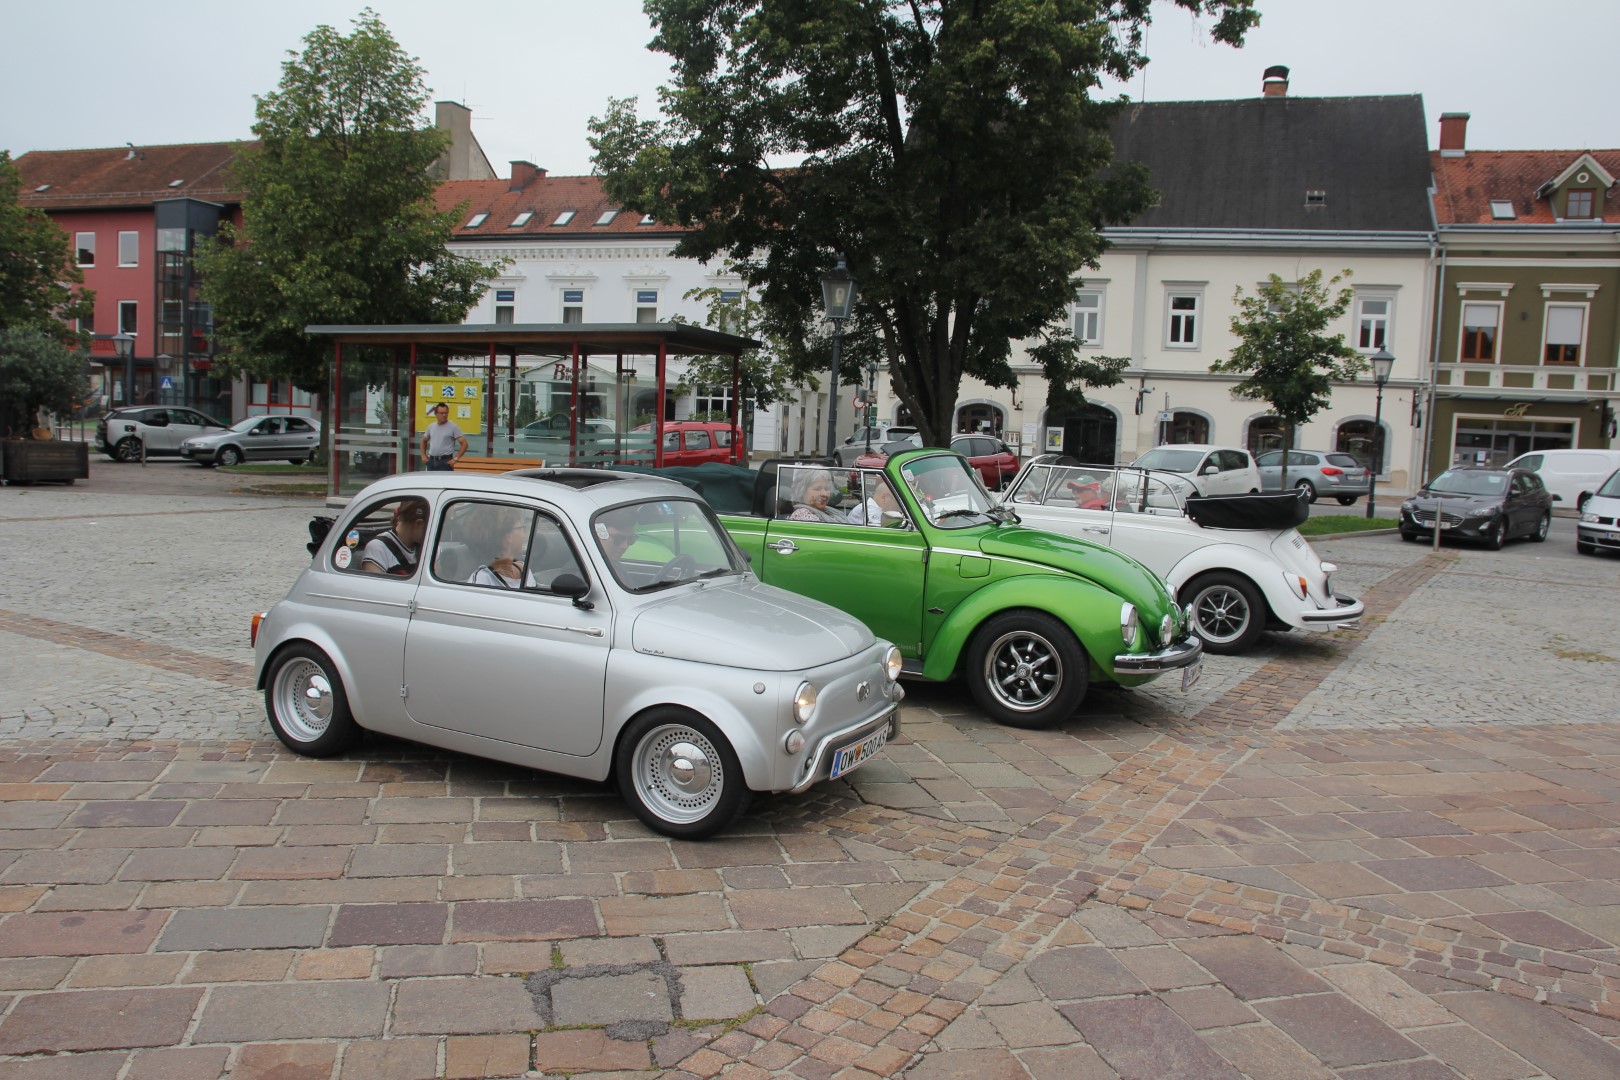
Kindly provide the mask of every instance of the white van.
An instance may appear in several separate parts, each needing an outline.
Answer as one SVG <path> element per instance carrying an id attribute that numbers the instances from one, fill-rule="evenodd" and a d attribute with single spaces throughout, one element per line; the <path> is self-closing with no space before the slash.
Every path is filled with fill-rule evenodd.
<path id="1" fill-rule="evenodd" d="M 1581 494 L 1595 491 L 1611 473 L 1620 467 L 1620 450 L 1580 449 L 1557 449 L 1524 454 L 1507 463 L 1506 468 L 1518 468 L 1536 472 L 1549 492 L 1558 500 L 1564 509 L 1577 509 Z"/>

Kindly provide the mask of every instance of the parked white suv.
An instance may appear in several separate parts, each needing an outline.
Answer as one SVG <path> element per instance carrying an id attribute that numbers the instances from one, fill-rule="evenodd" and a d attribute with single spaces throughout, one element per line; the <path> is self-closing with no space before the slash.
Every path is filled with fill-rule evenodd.
<path id="1" fill-rule="evenodd" d="M 1188 486 L 1202 496 L 1242 494 L 1262 491 L 1262 481 L 1252 456 L 1244 449 L 1203 444 L 1174 444 L 1160 446 L 1146 452 L 1130 463 L 1130 467 L 1161 473 L 1178 474 L 1183 480 L 1183 484 L 1170 483 L 1185 492 Z"/>
<path id="2" fill-rule="evenodd" d="M 225 431 L 227 426 L 192 409 L 172 406 L 134 406 L 115 409 L 98 421 L 95 438 L 97 449 L 115 460 L 126 462 L 139 461 L 144 456 L 180 455 L 182 443 L 191 438 Z"/>

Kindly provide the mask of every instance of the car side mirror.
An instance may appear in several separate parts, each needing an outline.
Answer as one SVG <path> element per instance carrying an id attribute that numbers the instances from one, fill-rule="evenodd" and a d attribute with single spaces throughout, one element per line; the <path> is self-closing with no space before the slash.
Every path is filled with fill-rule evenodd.
<path id="1" fill-rule="evenodd" d="M 1559 502 L 1563 502 L 1562 496 L 1556 493 L 1551 493 L 1551 497 L 1552 501 Z"/>
<path id="2" fill-rule="evenodd" d="M 1218 466 L 1211 464 L 1206 466 L 1201 470 L 1200 475 L 1205 476 L 1213 475 L 1219 472 Z"/>
<path id="3" fill-rule="evenodd" d="M 591 602 L 583 599 L 589 591 L 589 584 L 577 574 L 565 573 L 559 575 L 553 580 L 551 588 L 554 593 L 570 598 L 575 607 L 590 611 L 595 605 Z"/>

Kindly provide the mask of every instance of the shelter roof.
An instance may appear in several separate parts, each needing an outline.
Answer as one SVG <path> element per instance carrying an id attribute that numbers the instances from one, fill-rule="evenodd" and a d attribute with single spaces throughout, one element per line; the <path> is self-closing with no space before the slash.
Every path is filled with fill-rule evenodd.
<path id="1" fill-rule="evenodd" d="M 578 323 L 570 324 L 425 324 L 403 325 L 309 325 L 305 333 L 329 337 L 343 344 L 378 345 L 424 345 L 452 349 L 463 354 L 486 351 L 493 346 L 497 353 L 517 351 L 524 354 L 567 356 L 577 347 L 582 356 L 620 354 L 655 355 L 661 346 L 667 355 L 729 355 L 761 347 L 759 341 L 683 323 Z"/>

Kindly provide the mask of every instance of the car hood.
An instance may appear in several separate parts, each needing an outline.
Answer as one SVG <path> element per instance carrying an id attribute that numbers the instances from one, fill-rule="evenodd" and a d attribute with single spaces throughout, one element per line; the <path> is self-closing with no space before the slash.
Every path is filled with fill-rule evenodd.
<path id="1" fill-rule="evenodd" d="M 1504 501 L 1504 495 L 1437 494 L 1432 492 L 1419 492 L 1409 500 L 1420 508 L 1431 509 L 1438 503 L 1447 511 L 1452 512 L 1465 513 L 1472 509 L 1501 506 Z"/>
<path id="2" fill-rule="evenodd" d="M 680 587 L 636 616 L 631 633 L 632 648 L 640 652 L 703 663 L 761 670 L 780 671 L 814 667 L 835 662 L 866 649 L 876 639 L 862 622 L 825 604 L 749 578 L 735 583 L 710 583 Z"/>
<path id="3" fill-rule="evenodd" d="M 1134 604 L 1144 618 L 1151 615 L 1155 621 L 1176 606 L 1163 581 L 1143 564 L 1121 552 L 1087 541 L 1047 531 L 1005 525 L 985 533 L 980 539 L 979 548 L 987 555 L 1018 559 L 1072 573 L 1097 583 Z"/>

